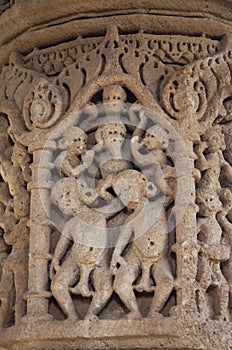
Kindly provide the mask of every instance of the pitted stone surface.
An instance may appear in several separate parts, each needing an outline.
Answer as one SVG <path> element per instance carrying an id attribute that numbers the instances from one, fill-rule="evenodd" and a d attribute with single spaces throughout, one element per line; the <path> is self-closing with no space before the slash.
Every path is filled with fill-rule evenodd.
<path id="1" fill-rule="evenodd" d="M 189 3 L 185 13 L 167 4 L 166 12 L 148 1 L 120 11 L 112 4 L 107 7 L 101 2 L 88 14 L 87 3 L 71 18 L 66 13 L 61 21 L 58 11 L 63 5 L 58 1 L 52 17 L 57 15 L 56 22 L 50 22 L 52 1 L 48 6 L 47 23 L 42 25 L 34 20 L 34 44 L 23 39 L 31 36 L 30 31 L 21 32 L 22 50 L 18 46 L 18 36 L 5 44 L 6 52 L 0 55 L 1 62 L 7 63 L 2 68 L 0 90 L 0 346 L 4 349 L 179 349 L 232 349 L 232 315 L 232 161 L 231 156 L 232 126 L 232 51 L 229 15 L 220 14 L 216 20 L 218 4 L 208 10 L 216 34 L 184 30 L 186 13 L 195 16 Z M 27 5 L 25 0 L 0 2 L 0 26 L 7 18 L 18 17 L 25 7 L 29 8 L 28 25 L 38 4 Z M 161 16 L 169 16 L 170 21 L 163 30 L 158 24 Z M 65 12 L 81 5 L 69 0 Z M 55 41 L 52 31 L 62 27 L 67 29 L 60 31 Z M 149 10 L 153 23 L 143 21 Z M 231 2 L 222 2 L 224 13 Z M 107 10 L 112 12 L 112 21 L 104 14 Z M 74 34 L 77 22 L 82 32 Z M 11 29 L 1 37 L 13 35 Z M 203 27 L 203 14 L 198 23 Z M 132 15 L 136 16 L 136 22 L 131 21 Z M 42 0 L 43 16 L 46 10 Z M 93 18 L 96 25 L 92 32 Z"/>

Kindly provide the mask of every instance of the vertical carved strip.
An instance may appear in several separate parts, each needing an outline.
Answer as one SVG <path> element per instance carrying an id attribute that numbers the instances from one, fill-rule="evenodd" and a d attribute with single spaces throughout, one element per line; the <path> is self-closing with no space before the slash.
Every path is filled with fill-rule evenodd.
<path id="1" fill-rule="evenodd" d="M 196 311 L 195 293 L 195 289 L 197 269 L 198 249 L 197 243 L 196 214 L 198 208 L 195 203 L 195 189 L 194 166 L 194 160 L 191 156 L 193 155 L 193 145 L 191 141 L 186 141 L 184 146 L 181 151 L 176 150 L 176 154 L 174 155 L 176 168 L 180 169 L 178 176 L 178 187 L 182 190 L 180 190 L 176 199 L 176 203 L 177 203 L 175 212 L 177 225 L 176 230 L 176 243 L 173 247 L 173 251 L 176 253 L 177 265 L 177 304 L 181 310 L 188 312 L 192 311 Z"/>
<path id="2" fill-rule="evenodd" d="M 33 163 L 31 167 L 32 171 L 32 180 L 29 185 L 29 189 L 31 192 L 31 213 L 29 225 L 30 225 L 30 246 L 29 269 L 29 290 L 26 296 L 28 308 L 27 311 L 27 315 L 30 316 L 46 318 L 50 318 L 48 314 L 48 300 L 52 294 L 47 291 L 48 279 L 48 262 L 51 258 L 50 253 L 50 241 L 51 225 L 48 218 L 49 212 L 48 213 L 49 208 L 44 208 L 44 203 L 49 203 L 49 198 L 51 183 L 51 170 L 54 166 L 51 162 L 52 152 L 56 148 L 56 144 L 53 142 L 46 143 L 46 145 L 43 143 L 32 144 L 29 149 L 33 156 Z"/>

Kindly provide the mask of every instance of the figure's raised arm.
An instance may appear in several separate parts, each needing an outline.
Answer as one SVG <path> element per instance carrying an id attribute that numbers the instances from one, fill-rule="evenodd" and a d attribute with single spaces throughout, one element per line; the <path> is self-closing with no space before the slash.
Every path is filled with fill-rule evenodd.
<path id="1" fill-rule="evenodd" d="M 143 149 L 145 152 L 145 148 L 142 142 L 139 142 L 139 137 L 137 136 L 133 136 L 135 137 L 132 137 L 130 145 L 131 151 L 132 154 L 135 160 L 138 165 L 146 166 L 151 165 L 155 162 L 151 153 L 147 153 L 143 152 L 142 154 Z"/>

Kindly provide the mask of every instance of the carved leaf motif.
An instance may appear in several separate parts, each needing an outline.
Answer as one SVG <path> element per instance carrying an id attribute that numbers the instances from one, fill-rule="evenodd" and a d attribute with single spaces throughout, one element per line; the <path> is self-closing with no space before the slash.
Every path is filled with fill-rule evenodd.
<path id="1" fill-rule="evenodd" d="M 164 88 L 162 94 L 162 102 L 165 109 L 174 119 L 181 119 L 190 116 L 192 113 L 197 115 L 198 120 L 203 116 L 207 106 L 206 102 L 206 93 L 205 86 L 199 81 L 199 77 L 195 74 L 191 76 L 191 69 L 185 67 L 181 73 L 179 71 L 172 76 L 169 80 L 167 84 Z"/>
<path id="2" fill-rule="evenodd" d="M 51 84 L 47 80 L 41 79 L 30 91 L 25 99 L 23 108 L 25 123 L 28 129 L 31 130 L 36 127 L 43 129 L 48 128 L 53 125 L 57 122 L 62 112 L 62 100 L 59 91 Z"/>
<path id="3" fill-rule="evenodd" d="M 103 69 L 104 65 L 104 56 L 99 54 L 101 53 L 97 50 L 88 54 L 85 57 L 69 66 L 59 75 L 55 81 L 55 84 L 61 87 L 64 91 L 69 105 L 73 101 L 75 97 L 79 90 L 85 86 L 90 80 L 96 79 Z"/>
<path id="4" fill-rule="evenodd" d="M 42 75 L 35 71 L 24 68 L 22 57 L 20 54 L 14 52 L 11 54 L 9 66 L 3 69 L 1 77 L 1 83 L 2 87 L 1 90 L 1 100 L 4 104 L 4 102 L 10 102 L 14 104 L 21 112 L 23 108 L 24 99 L 30 89 L 35 85 L 38 80 L 42 78 Z"/>
<path id="5" fill-rule="evenodd" d="M 152 61 L 152 59 L 147 62 L 144 65 L 140 73 L 142 74 L 143 80 L 144 82 L 152 93 L 155 98 L 159 101 L 160 99 L 160 93 L 162 89 L 162 87 L 165 83 L 167 81 L 167 77 L 168 77 L 175 72 L 175 68 L 170 66 L 166 67 L 162 62 L 160 62 L 154 59 Z"/>
<path id="6" fill-rule="evenodd" d="M 231 59 L 231 51 L 228 50 L 226 39 L 222 43 L 222 51 L 214 56 L 199 60 L 183 68 L 172 76 L 168 81 L 162 92 L 162 102 L 165 109 L 170 116 L 175 119 L 181 119 L 188 116 L 190 112 L 196 114 L 197 119 L 201 119 L 205 112 L 206 111 L 207 103 L 214 95 L 217 91 L 225 86 L 229 86 L 231 79 L 230 65 Z"/>

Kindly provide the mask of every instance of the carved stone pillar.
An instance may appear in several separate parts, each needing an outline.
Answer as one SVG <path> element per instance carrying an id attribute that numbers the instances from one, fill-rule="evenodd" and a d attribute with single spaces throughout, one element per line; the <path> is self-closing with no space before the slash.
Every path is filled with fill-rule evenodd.
<path id="1" fill-rule="evenodd" d="M 191 1 L 185 4 L 135 0 L 133 4 L 125 1 L 91 2 L 51 0 L 17 0 L 0 2 L 0 204 L 0 348 L 9 349 L 136 349 L 231 349 L 232 261 L 232 146 L 232 59 L 231 28 L 232 14 L 230 1 Z"/>

